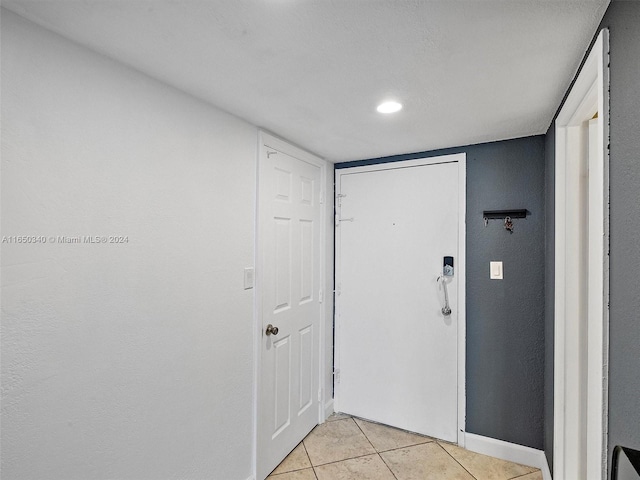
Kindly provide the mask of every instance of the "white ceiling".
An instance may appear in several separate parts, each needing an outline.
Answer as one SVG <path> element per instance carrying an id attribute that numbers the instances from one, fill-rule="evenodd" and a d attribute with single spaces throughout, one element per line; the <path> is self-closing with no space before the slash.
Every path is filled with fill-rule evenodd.
<path id="1" fill-rule="evenodd" d="M 604 0 L 246 0 L 3 0 L 3 6 L 33 21 L 279 135 L 332 161 L 347 161 L 540 134 L 546 131 L 609 2 Z M 400 113 L 384 116 L 375 112 L 376 104 L 390 97 L 405 104 Z"/>

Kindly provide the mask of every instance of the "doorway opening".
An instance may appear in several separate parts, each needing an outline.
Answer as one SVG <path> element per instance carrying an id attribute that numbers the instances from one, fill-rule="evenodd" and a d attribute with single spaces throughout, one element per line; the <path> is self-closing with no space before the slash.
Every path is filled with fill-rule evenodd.
<path id="1" fill-rule="evenodd" d="M 608 71 L 608 30 L 601 31 L 555 122 L 556 137 L 555 168 L 555 264 L 554 417 L 554 480 L 568 480 L 576 478 L 605 479 L 607 470 L 608 308 L 609 296 L 608 275 L 609 226 L 608 133 L 609 114 L 608 97 L 609 86 Z"/>

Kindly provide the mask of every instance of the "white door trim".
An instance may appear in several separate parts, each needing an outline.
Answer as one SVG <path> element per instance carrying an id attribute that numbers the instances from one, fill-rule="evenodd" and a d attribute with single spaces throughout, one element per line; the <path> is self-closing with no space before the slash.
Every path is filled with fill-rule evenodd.
<path id="1" fill-rule="evenodd" d="M 465 288 L 466 280 L 466 159 L 466 153 L 455 154 L 384 163 L 341 169 L 336 170 L 336 192 L 340 192 L 341 175 L 420 166 L 451 162 L 459 162 L 458 177 L 459 207 L 458 254 L 456 272 L 458 276 L 458 331 L 457 374 L 457 434 L 458 444 L 463 447 L 465 443 L 466 407 L 466 375 L 465 371 L 466 345 L 466 293 Z M 339 376 L 340 362 L 339 332 L 336 332 L 336 338 L 334 365 L 335 373 Z M 340 228 L 335 229 L 336 246 L 340 244 Z M 340 281 L 340 270 L 335 271 L 336 279 L 336 288 L 339 289 Z M 340 249 L 335 249 L 336 265 L 340 265 Z M 339 311 L 339 292 L 336 292 L 336 317 Z M 340 199 L 336 198 L 336 206 Z"/>
<path id="2" fill-rule="evenodd" d="M 559 480 L 572 480 L 579 469 L 580 458 L 586 454 L 586 479 L 606 479 L 607 463 L 608 330 L 609 272 L 608 252 L 609 234 L 608 125 L 609 121 L 608 30 L 601 31 L 555 122 L 556 141 L 555 158 L 555 249 L 554 408 L 554 479 Z M 581 238 L 577 227 L 580 223 L 577 218 L 580 211 L 580 188 L 585 189 L 580 171 L 573 159 L 580 148 L 575 131 L 590 118 L 598 112 L 596 161 L 589 161 L 588 210 L 588 239 Z M 574 267 L 579 261 L 580 243 L 586 241 L 588 270 L 587 289 L 597 295 L 589 294 L 587 311 L 582 314 L 577 307 L 579 300 L 580 278 Z M 586 386 L 577 381 L 586 367 Z M 587 429 L 577 414 L 582 407 Z M 586 402 L 580 400 L 579 390 L 583 390 Z M 586 358 L 580 353 L 586 348 Z M 585 338 L 588 324 L 588 343 Z"/>
<path id="3" fill-rule="evenodd" d="M 322 159 L 263 130 L 258 131 L 258 160 L 256 180 L 256 212 L 255 235 L 255 283 L 254 306 L 254 377 L 253 459 L 253 476 L 257 478 L 259 441 L 258 432 L 258 423 L 260 411 L 260 384 L 263 313 L 262 305 L 264 284 L 261 267 L 265 255 L 260 234 L 260 222 L 264 208 L 260 201 L 260 188 L 261 168 L 267 157 L 267 149 L 271 148 L 316 166 L 320 168 L 321 176 L 320 198 L 322 206 L 321 210 L 320 245 L 320 287 L 323 291 L 323 297 L 320 307 L 319 333 L 316 347 L 319 351 L 318 357 L 319 361 L 318 384 L 315 388 L 318 396 L 318 423 L 324 422 L 325 418 L 323 383 L 325 372 L 325 342 L 327 302 L 331 297 L 327 288 L 326 269 L 327 225 L 327 195 L 326 191 L 327 177 L 327 162 Z"/>

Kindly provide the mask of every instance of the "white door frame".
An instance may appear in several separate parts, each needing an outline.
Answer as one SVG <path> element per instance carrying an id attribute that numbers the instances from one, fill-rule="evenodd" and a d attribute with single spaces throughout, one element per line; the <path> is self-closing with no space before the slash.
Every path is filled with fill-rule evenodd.
<path id="1" fill-rule="evenodd" d="M 458 233 L 458 257 L 456 261 L 456 274 L 458 278 L 458 306 L 451 306 L 457 309 L 458 314 L 457 367 L 457 434 L 458 444 L 464 448 L 465 443 L 466 417 L 466 383 L 465 379 L 466 337 L 466 293 L 465 288 L 466 282 L 466 162 L 466 153 L 456 154 L 377 164 L 341 169 L 336 170 L 336 192 L 340 192 L 341 175 L 428 165 L 455 161 L 459 162 L 458 177 L 459 226 Z M 340 352 L 339 343 L 340 339 L 339 324 L 336 321 L 336 330 L 334 352 L 334 368 L 335 376 L 339 375 L 340 365 Z M 340 270 L 336 268 L 336 287 L 335 316 L 338 317 L 340 309 Z M 340 244 L 340 231 L 338 219 L 336 218 L 335 240 L 336 246 Z M 335 248 L 336 265 L 340 265 L 340 248 Z M 340 198 L 335 199 L 337 206 Z M 339 411 L 339 402 L 335 405 Z"/>
<path id="2" fill-rule="evenodd" d="M 253 393 L 254 397 L 253 440 L 253 478 L 256 478 L 258 467 L 258 422 L 261 409 L 260 402 L 261 368 L 263 311 L 262 306 L 264 283 L 262 266 L 265 255 L 261 234 L 261 224 L 264 214 L 264 205 L 261 201 L 261 172 L 264 164 L 268 157 L 267 150 L 272 149 L 276 150 L 319 167 L 321 172 L 320 199 L 321 207 L 320 246 L 320 285 L 321 293 L 319 331 L 316 347 L 319 351 L 318 357 L 319 363 L 318 385 L 313 386 L 318 393 L 318 423 L 325 422 L 325 417 L 323 380 L 325 375 L 325 337 L 326 325 L 327 299 L 332 297 L 328 295 L 326 274 L 327 228 L 326 203 L 327 165 L 326 161 L 263 130 L 259 130 L 256 200 L 255 249 L 255 264 L 254 327 L 254 372 Z"/>
<path id="3" fill-rule="evenodd" d="M 609 45 L 607 29 L 601 31 L 555 122 L 556 141 L 555 154 L 555 239 L 554 418 L 554 480 L 572 480 L 580 476 L 587 479 L 607 479 L 607 413 L 608 377 L 609 226 L 608 131 L 609 116 L 608 93 L 609 89 L 608 66 Z M 596 158 L 589 161 L 587 166 L 576 160 L 585 148 L 584 140 L 576 129 L 584 128 L 585 123 L 594 117 L 594 113 L 598 113 Z M 583 214 L 588 207 L 588 229 L 587 238 L 580 234 L 579 215 Z M 581 292 L 589 292 L 585 313 L 580 311 Z M 588 271 L 581 274 L 579 266 L 586 262 Z M 588 186 L 583 175 L 588 167 Z"/>

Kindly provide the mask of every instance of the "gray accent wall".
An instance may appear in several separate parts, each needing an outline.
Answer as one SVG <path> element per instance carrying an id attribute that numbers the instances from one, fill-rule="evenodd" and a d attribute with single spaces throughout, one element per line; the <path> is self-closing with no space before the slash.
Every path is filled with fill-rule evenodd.
<path id="1" fill-rule="evenodd" d="M 610 348 L 609 413 L 609 459 L 615 446 L 620 445 L 640 450 L 640 189 L 640 1 L 613 1 L 600 25 L 610 29 Z"/>
<path id="2" fill-rule="evenodd" d="M 555 297 L 554 293 L 555 285 L 555 131 L 552 125 L 545 136 L 545 249 L 545 335 L 544 402 L 544 450 L 551 471 L 553 467 L 553 461 L 554 393 L 554 305 Z"/>
<path id="3" fill-rule="evenodd" d="M 601 28 L 609 28 L 610 53 L 610 287 L 609 424 L 609 473 L 614 446 L 620 445 L 640 450 L 640 177 L 640 0 L 621 1 L 613 0 L 610 5 L 598 29 L 594 34 L 594 42 Z M 545 362 L 545 450 L 549 459 L 552 455 L 553 443 L 553 258 L 553 195 L 549 189 L 553 184 L 555 139 L 552 124 L 546 136 L 547 231 L 546 300 L 547 304 Z"/>
<path id="4" fill-rule="evenodd" d="M 467 398 L 467 431 L 539 449 L 543 449 L 544 378 L 544 137 L 531 137 L 479 146 L 468 153 L 467 172 L 467 353 L 466 364 Z M 486 228 L 483 222 L 482 211 L 525 207 L 530 213 L 526 219 L 516 219 L 513 234 L 507 233 L 500 220 L 490 220 Z M 503 260 L 504 280 L 490 280 L 489 275 L 489 261 Z"/>
<path id="5" fill-rule="evenodd" d="M 466 300 L 467 319 L 466 377 L 467 399 L 466 432 L 477 434 L 539 449 L 543 448 L 545 330 L 545 294 L 544 287 L 545 265 L 545 214 L 544 135 L 441 150 L 337 164 L 335 169 L 465 152 L 467 157 L 467 267 Z M 484 226 L 482 210 L 523 209 L 530 211 L 526 219 L 516 219 L 513 234 L 508 233 L 500 220 L 490 220 L 488 227 Z M 489 261 L 504 261 L 504 280 L 489 280 Z"/>

